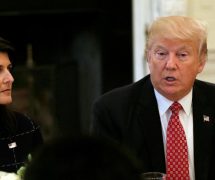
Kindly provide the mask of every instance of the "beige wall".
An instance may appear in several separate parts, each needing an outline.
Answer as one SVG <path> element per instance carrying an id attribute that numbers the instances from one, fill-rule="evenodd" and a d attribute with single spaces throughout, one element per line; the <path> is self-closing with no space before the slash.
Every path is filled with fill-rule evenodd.
<path id="1" fill-rule="evenodd" d="M 208 46 L 209 50 L 215 49 L 215 5 L 214 0 L 188 0 L 188 15 L 202 20 L 206 21 L 206 22 L 208 26 Z"/>
<path id="2" fill-rule="evenodd" d="M 187 15 L 205 21 L 207 25 L 208 29 L 208 60 L 206 66 L 204 70 L 198 77 L 198 79 L 200 79 L 215 83 L 215 5 L 214 0 L 187 0 Z"/>

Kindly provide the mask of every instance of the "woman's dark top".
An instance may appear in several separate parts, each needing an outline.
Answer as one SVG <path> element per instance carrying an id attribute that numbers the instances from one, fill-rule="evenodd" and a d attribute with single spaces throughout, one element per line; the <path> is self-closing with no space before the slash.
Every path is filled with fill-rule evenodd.
<path id="1" fill-rule="evenodd" d="M 12 122 L 10 118 L 11 123 L 13 124 L 5 124 L 5 122 L 7 122 L 2 120 L 2 116 L 0 113 L 0 167 L 0 171 L 15 172 L 22 166 L 24 165 L 27 159 L 28 154 L 33 153 L 33 152 L 37 147 L 43 143 L 42 136 L 40 132 L 40 129 L 38 125 L 36 125 L 34 121 L 28 117 L 20 113 L 16 112 L 12 112 Z"/>

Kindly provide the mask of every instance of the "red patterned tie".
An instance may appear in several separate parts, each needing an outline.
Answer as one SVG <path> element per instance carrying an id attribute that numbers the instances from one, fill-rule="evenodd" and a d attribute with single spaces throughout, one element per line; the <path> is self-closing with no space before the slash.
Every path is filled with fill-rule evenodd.
<path id="1" fill-rule="evenodd" d="M 167 142 L 166 147 L 167 151 L 166 155 L 167 161 L 167 180 L 189 180 L 189 173 L 188 152 L 188 148 L 185 133 L 181 123 L 180 124 L 179 116 L 179 112 L 182 108 L 182 107 L 178 102 L 174 102 L 171 106 L 170 109 L 172 112 L 172 114 L 169 121 L 167 129 Z"/>

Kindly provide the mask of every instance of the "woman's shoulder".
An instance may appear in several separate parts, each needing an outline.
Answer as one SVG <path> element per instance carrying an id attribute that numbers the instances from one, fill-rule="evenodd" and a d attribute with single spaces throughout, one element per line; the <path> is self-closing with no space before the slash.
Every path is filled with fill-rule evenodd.
<path id="1" fill-rule="evenodd" d="M 15 111 L 13 111 L 13 113 L 16 123 L 17 129 L 28 130 L 35 130 L 39 128 L 39 126 L 29 115 Z"/>

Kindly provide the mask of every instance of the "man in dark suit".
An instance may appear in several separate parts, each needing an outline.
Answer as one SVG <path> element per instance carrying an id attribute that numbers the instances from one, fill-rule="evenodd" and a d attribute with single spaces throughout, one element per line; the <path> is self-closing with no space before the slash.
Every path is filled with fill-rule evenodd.
<path id="1" fill-rule="evenodd" d="M 194 180 L 201 180 L 214 179 L 215 172 L 213 166 L 215 150 L 214 146 L 215 142 L 215 84 L 204 82 L 196 79 L 196 77 L 203 69 L 205 65 L 207 56 L 207 35 L 205 26 L 200 22 L 191 18 L 179 16 L 170 16 L 168 17 L 162 17 L 153 22 L 149 29 L 145 53 L 149 67 L 150 74 L 145 77 L 141 80 L 130 85 L 113 90 L 98 98 L 93 107 L 93 114 L 92 133 L 98 136 L 110 139 L 127 147 L 141 160 L 143 165 L 142 172 L 156 171 L 166 173 L 167 166 L 166 161 L 167 126 L 171 115 L 170 106 L 175 102 L 179 102 L 183 108 L 179 113 L 179 118 L 184 130 L 187 142 L 188 150 L 189 174 L 187 179 Z"/>

